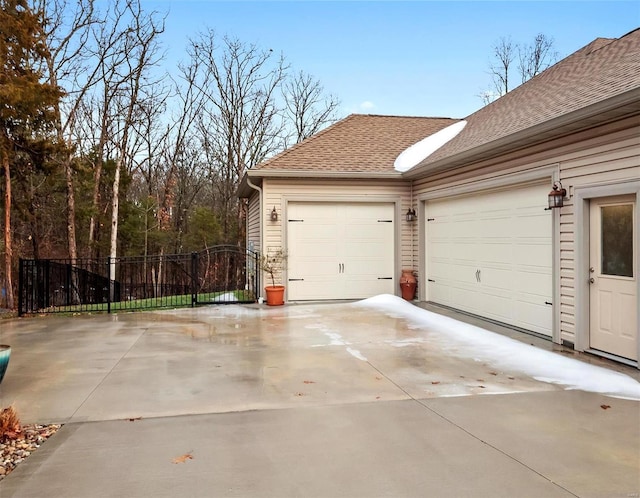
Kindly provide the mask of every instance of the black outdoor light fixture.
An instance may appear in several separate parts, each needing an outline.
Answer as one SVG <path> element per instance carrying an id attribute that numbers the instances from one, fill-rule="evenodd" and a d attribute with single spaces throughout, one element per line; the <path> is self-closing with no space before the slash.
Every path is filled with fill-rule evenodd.
<path id="1" fill-rule="evenodd" d="M 409 208 L 406 214 L 406 221 L 408 222 L 412 222 L 416 220 L 417 219 L 417 215 L 415 209 Z"/>
<path id="2" fill-rule="evenodd" d="M 563 207 L 563 201 L 566 194 L 566 189 L 563 188 L 561 182 L 557 181 L 558 182 L 554 182 L 552 191 L 548 194 L 548 208 L 550 209 L 559 208 Z"/>
<path id="3" fill-rule="evenodd" d="M 272 212 L 271 210 L 270 218 L 272 222 L 274 222 L 278 221 L 278 214 L 275 206 L 274 205 Z"/>

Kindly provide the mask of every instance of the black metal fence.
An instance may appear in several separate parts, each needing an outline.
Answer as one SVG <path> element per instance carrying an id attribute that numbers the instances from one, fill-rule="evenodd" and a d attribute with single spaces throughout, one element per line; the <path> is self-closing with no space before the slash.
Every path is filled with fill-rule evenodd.
<path id="1" fill-rule="evenodd" d="M 258 253 L 233 246 L 215 246 L 196 253 L 185 254 L 91 259 L 19 260 L 18 314 L 101 311 L 110 312 L 115 311 L 190 306 L 204 304 L 249 303 L 257 300 L 259 286 Z"/>

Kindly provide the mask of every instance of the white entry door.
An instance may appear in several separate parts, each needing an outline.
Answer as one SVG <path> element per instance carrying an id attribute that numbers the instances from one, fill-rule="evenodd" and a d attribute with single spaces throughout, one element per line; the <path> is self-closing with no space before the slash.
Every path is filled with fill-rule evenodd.
<path id="1" fill-rule="evenodd" d="M 636 209 L 634 196 L 625 197 L 594 199 L 590 204 L 590 347 L 605 352 L 637 361 L 638 331 L 637 323 L 638 317 L 637 282 Z"/>
<path id="2" fill-rule="evenodd" d="M 287 210 L 288 300 L 358 299 L 395 291 L 394 260 L 395 235 L 394 203 L 340 203 L 318 202 L 289 202 Z"/>

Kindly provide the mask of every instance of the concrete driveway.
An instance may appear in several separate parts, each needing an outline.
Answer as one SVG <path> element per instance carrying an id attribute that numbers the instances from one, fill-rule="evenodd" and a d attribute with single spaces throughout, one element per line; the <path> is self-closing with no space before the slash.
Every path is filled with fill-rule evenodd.
<path id="1" fill-rule="evenodd" d="M 63 428 L 0 483 L 0 497 L 245 496 L 586 496 L 637 496 L 640 492 L 640 402 L 576 390 L 537 380 L 522 371 L 460 353 L 403 316 L 353 304 L 314 304 L 269 308 L 265 306 L 222 306 L 147 313 L 66 317 L 39 317 L 1 321 L 0 342 L 12 345 L 12 359 L 0 390 L 2 407 L 14 402 L 24 423 L 65 423 Z M 573 359 L 574 354 L 536 338 L 497 328 L 522 343 Z M 638 379 L 638 370 L 590 360 Z"/>

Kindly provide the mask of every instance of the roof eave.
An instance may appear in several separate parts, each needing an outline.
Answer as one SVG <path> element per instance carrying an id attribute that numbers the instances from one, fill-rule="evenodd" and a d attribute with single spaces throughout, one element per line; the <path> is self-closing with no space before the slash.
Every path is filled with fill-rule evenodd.
<path id="1" fill-rule="evenodd" d="M 293 178 L 340 179 L 402 179 L 401 173 L 397 171 L 378 172 L 356 171 L 319 171 L 297 170 L 269 170 L 260 169 L 256 170 L 248 170 L 246 174 L 252 178 Z"/>
<path id="2" fill-rule="evenodd" d="M 403 178 L 410 179 L 416 179 L 432 174 L 454 169 L 469 163 L 493 158 L 528 147 L 626 117 L 640 114 L 640 88 L 635 88 L 626 92 L 520 131 L 451 156 L 429 163 L 428 158 L 403 174 Z"/>
<path id="3" fill-rule="evenodd" d="M 353 179 L 357 180 L 368 179 L 395 180 L 404 181 L 400 172 L 333 172 L 329 171 L 325 172 L 298 170 L 276 170 L 250 169 L 244 175 L 240 183 L 237 196 L 240 198 L 248 198 L 256 191 L 248 185 L 248 179 L 255 180 L 260 187 L 264 178 L 301 179 L 337 179 L 346 180 Z"/>

